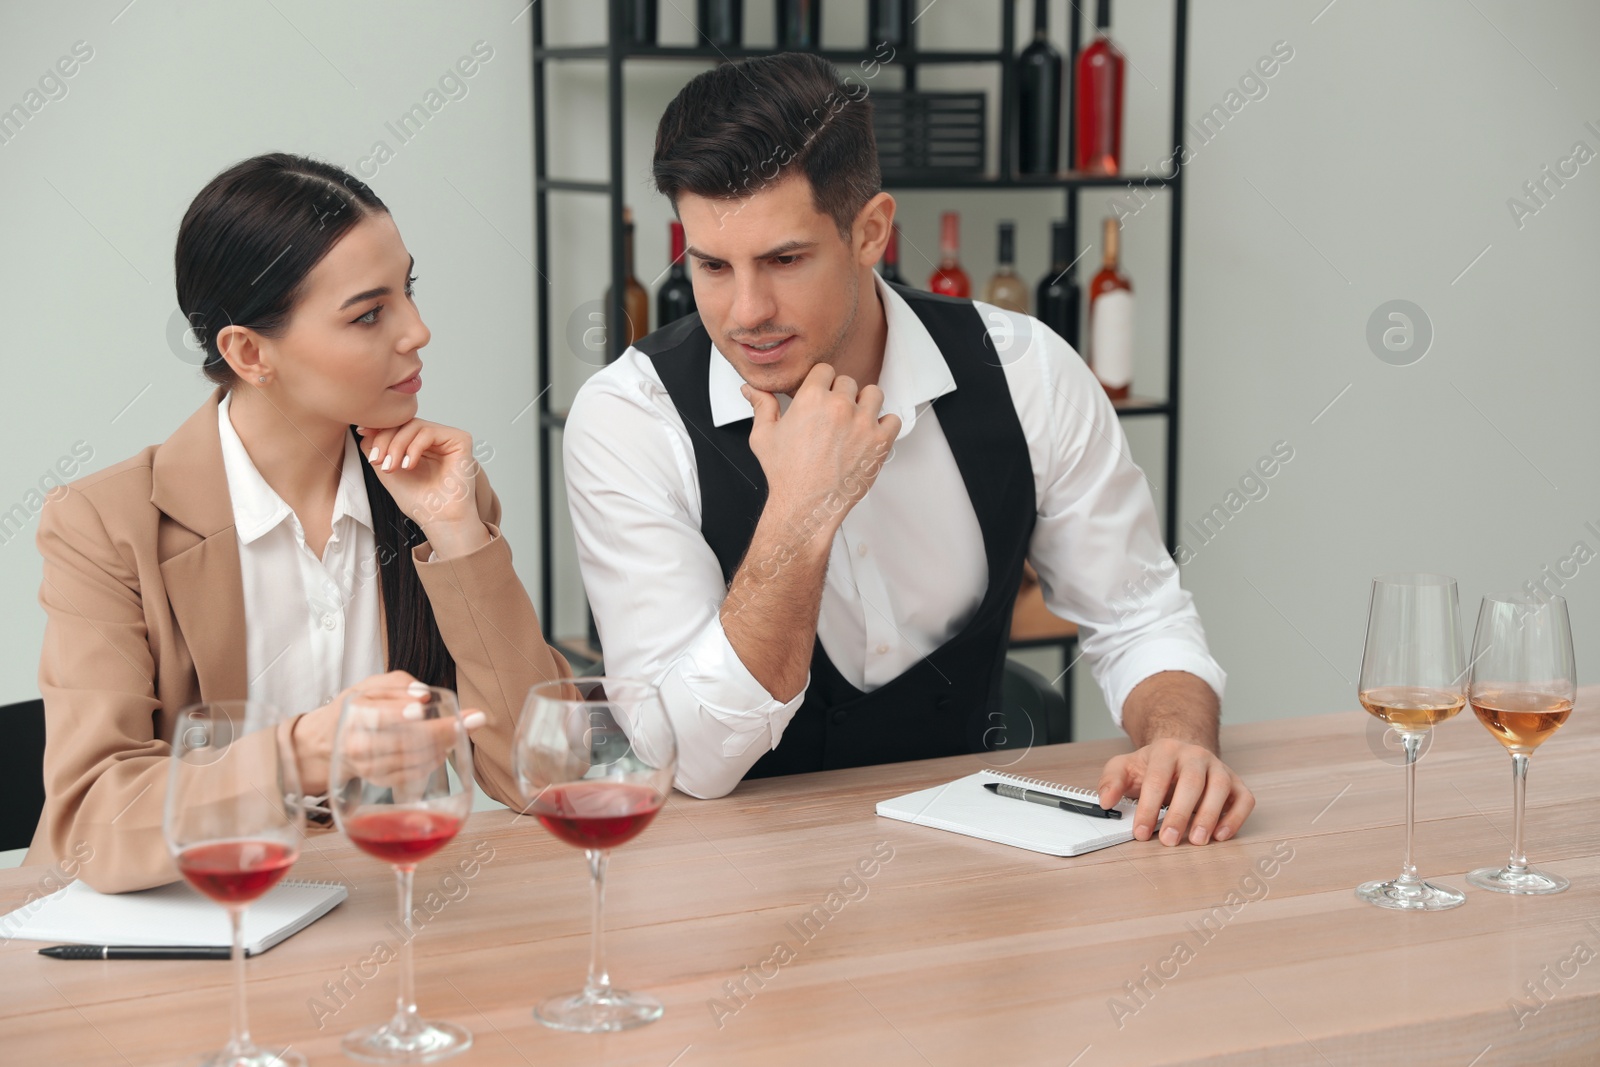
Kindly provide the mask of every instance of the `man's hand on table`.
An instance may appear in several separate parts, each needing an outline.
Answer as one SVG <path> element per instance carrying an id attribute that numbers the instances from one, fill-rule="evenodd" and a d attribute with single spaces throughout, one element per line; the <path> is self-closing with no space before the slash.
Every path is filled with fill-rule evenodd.
<path id="1" fill-rule="evenodd" d="M 1138 798 L 1134 819 L 1134 839 L 1142 841 L 1152 838 L 1161 806 L 1169 809 L 1161 825 L 1161 843 L 1172 846 L 1187 838 L 1194 844 L 1228 840 L 1235 835 L 1255 805 L 1254 795 L 1217 754 L 1217 722 L 1220 709 L 1215 694 L 1204 681 L 1185 672 L 1167 671 L 1144 679 L 1130 694 L 1124 704 L 1123 725 L 1138 748 L 1133 752 L 1110 759 L 1101 776 L 1098 789 L 1102 806 L 1109 807 L 1124 796 Z"/>

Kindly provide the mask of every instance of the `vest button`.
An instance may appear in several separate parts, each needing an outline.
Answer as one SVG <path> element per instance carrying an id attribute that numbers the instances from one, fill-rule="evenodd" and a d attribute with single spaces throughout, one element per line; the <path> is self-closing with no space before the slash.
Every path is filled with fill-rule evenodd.
<path id="1" fill-rule="evenodd" d="M 847 712 L 843 710 L 835 710 L 831 716 L 831 721 L 835 724 L 843 724 L 847 718 Z"/>

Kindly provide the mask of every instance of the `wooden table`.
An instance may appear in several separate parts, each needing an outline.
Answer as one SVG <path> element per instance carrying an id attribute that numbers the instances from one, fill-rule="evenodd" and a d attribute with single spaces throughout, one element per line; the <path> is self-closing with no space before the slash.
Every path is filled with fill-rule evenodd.
<path id="1" fill-rule="evenodd" d="M 1573 880 L 1565 895 L 1522 900 L 1467 888 L 1468 905 L 1443 914 L 1394 914 L 1357 901 L 1353 885 L 1397 873 L 1403 845 L 1403 771 L 1374 753 L 1368 717 L 1356 711 L 1227 728 L 1225 754 L 1256 790 L 1260 805 L 1237 841 L 1201 847 L 1133 843 L 1065 861 L 875 817 L 873 802 L 993 764 L 978 756 L 753 782 L 718 802 L 675 797 L 649 832 L 613 856 L 608 904 L 610 969 L 620 984 L 651 991 L 668 1005 L 664 1020 L 631 1034 L 592 1036 L 552 1033 L 529 1016 L 536 999 L 581 984 L 588 942 L 588 893 L 581 855 L 512 813 L 487 812 L 417 875 L 418 903 L 433 889 L 438 910 L 417 935 L 417 989 L 425 1013 L 467 1025 L 477 1042 L 458 1064 L 756 1065 L 1257 1064 L 1438 1064 L 1453 1067 L 1600 1063 L 1600 690 L 1585 690 L 1577 715 L 1533 760 L 1527 833 L 1534 860 Z M 60 962 L 36 956 L 33 942 L 0 945 L 0 1064 L 84 1066 L 188 1063 L 225 1039 L 231 978 L 226 962 Z M 310 843 L 293 875 L 344 879 L 352 888 L 346 905 L 250 964 L 251 1024 L 260 1040 L 292 1044 L 316 1063 L 341 1063 L 339 1036 L 392 1010 L 393 966 L 360 975 L 380 939 L 395 943 L 389 871 L 331 834 Z M 1505 858 L 1510 830 L 1509 758 L 1469 716 L 1443 726 L 1419 767 L 1418 858 L 1423 875 L 1465 888 L 1464 871 Z M 1118 743 L 1105 740 L 1030 750 L 1011 770 L 1091 785 Z M 17 906 L 42 872 L 26 868 L 0 872 L 0 908 Z M 474 854 L 486 858 L 471 879 L 444 872 Z"/>

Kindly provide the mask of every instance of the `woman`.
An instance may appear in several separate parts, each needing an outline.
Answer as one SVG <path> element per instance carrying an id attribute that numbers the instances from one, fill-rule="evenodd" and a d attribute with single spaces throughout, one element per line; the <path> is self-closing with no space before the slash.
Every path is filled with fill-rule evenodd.
<path id="1" fill-rule="evenodd" d="M 277 153 L 247 160 L 218 175 L 193 201 L 180 227 L 176 252 L 178 302 L 204 347 L 215 394 L 164 443 L 70 485 L 42 514 L 37 541 L 45 560 L 41 599 L 48 617 L 40 674 L 47 719 L 46 804 L 26 863 L 90 854 L 79 876 L 96 889 L 119 893 L 176 879 L 161 833 L 169 736 L 177 710 L 199 700 L 261 699 L 297 716 L 289 733 L 305 794 L 323 793 L 342 691 L 381 673 L 458 689 L 474 745 L 476 777 L 486 793 L 506 803 L 518 802 L 508 751 L 521 701 L 531 684 L 568 674 L 567 662 L 547 645 L 497 525 L 501 511 L 463 431 L 416 419 L 422 349 L 431 337 L 412 300 L 412 261 L 385 206 L 364 183 L 334 166 Z"/>

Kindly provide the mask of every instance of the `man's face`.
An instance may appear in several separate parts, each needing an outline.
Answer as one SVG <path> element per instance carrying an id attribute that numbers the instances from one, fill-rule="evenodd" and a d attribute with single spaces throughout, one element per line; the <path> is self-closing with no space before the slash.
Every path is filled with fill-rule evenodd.
<path id="1" fill-rule="evenodd" d="M 793 394 L 815 364 L 832 362 L 855 322 L 864 271 L 855 241 L 842 238 L 833 217 L 815 210 L 810 183 L 802 176 L 790 176 L 740 200 L 714 200 L 683 192 L 676 203 L 684 227 L 696 302 L 701 318 L 717 347 L 750 385 L 768 392 Z"/>

